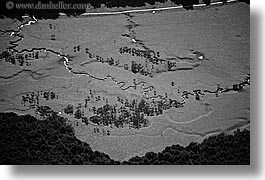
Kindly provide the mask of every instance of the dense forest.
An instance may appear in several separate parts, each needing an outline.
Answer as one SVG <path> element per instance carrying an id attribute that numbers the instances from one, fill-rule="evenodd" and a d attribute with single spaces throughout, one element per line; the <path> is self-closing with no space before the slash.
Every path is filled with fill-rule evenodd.
<path id="1" fill-rule="evenodd" d="M 212 136 L 206 139 L 201 143 L 196 143 L 192 142 L 188 146 L 184 147 L 179 144 L 166 147 L 163 151 L 158 153 L 150 152 L 146 153 L 144 157 L 133 157 L 127 161 L 120 162 L 112 159 L 107 155 L 97 151 L 93 151 L 87 143 L 81 141 L 75 137 L 73 128 L 67 120 L 53 112 L 51 116 L 44 120 L 39 120 L 29 115 L 23 115 L 19 116 L 14 113 L 0 113 L 0 164 L 16 165 L 20 164 L 35 165 L 41 164 L 82 165 L 150 165 L 185 165 L 192 164 L 197 165 L 201 164 L 206 165 L 220 164 L 225 165 L 250 165 L 250 132 L 247 130 L 238 130 L 233 134 L 230 135 L 222 133 L 216 136 Z"/>
<path id="2" fill-rule="evenodd" d="M 16 9 L 16 3 L 32 3 L 36 5 L 40 0 L 11 0 L 11 4 L 9 0 L 0 0 L 0 18 L 8 17 L 11 18 L 15 18 L 21 20 L 23 15 L 27 15 L 34 16 L 38 19 L 54 19 L 58 18 L 60 12 L 64 13 L 68 16 L 77 16 L 86 12 L 86 9 L 31 9 L 33 8 L 25 9 Z M 75 0 L 74 3 L 87 3 L 91 5 L 90 8 L 94 10 L 99 8 L 102 6 L 109 8 L 122 7 L 143 7 L 147 4 L 153 5 L 157 2 L 164 3 L 167 1 L 171 1 L 173 3 L 177 5 L 183 5 L 184 9 L 191 10 L 193 9 L 193 5 L 201 3 L 203 4 L 210 5 L 211 0 L 125 0 Z M 51 2 L 57 5 L 62 0 L 41 0 L 42 3 L 47 3 Z M 68 3 L 73 4 L 73 0 L 63 0 L 64 4 Z M 240 2 L 244 2 L 250 5 L 250 0 L 237 0 Z M 228 0 L 219 0 L 226 4 L 227 1 Z"/>

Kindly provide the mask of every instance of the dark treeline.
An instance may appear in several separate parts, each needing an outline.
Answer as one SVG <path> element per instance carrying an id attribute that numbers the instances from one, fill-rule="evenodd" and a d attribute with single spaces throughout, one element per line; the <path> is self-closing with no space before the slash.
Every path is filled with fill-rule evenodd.
<path id="1" fill-rule="evenodd" d="M 38 120 L 30 115 L 18 116 L 13 113 L 0 113 L 0 164 L 29 164 L 78 164 L 119 164 L 121 163 L 113 160 L 106 154 L 96 151 L 92 151 L 88 144 L 77 139 L 74 134 L 73 128 L 69 125 L 67 125 L 66 119 L 58 116 L 55 113 L 45 120 Z"/>
<path id="2" fill-rule="evenodd" d="M 250 132 L 246 130 L 241 131 L 237 130 L 233 135 L 220 134 L 216 136 L 212 136 L 206 139 L 201 143 L 191 143 L 185 147 L 178 145 L 174 145 L 167 147 L 161 152 L 156 153 L 152 152 L 148 152 L 142 157 L 134 157 L 127 161 L 120 162 L 112 160 L 108 155 L 100 152 L 91 150 L 90 145 L 77 139 L 74 134 L 72 126 L 68 124 L 67 119 L 60 117 L 55 113 L 44 120 L 38 120 L 34 117 L 27 115 L 19 116 L 14 113 L 0 113 L 0 164 L 50 164 L 70 164 L 75 165 L 90 164 L 127 165 L 134 165 L 141 164 L 145 165 L 152 164 L 176 164 L 174 165 L 188 164 L 250 164 Z"/>
<path id="3" fill-rule="evenodd" d="M 174 145 L 166 147 L 163 151 L 158 153 L 150 152 L 146 153 L 142 158 L 137 156 L 132 158 L 128 161 L 124 161 L 123 164 L 134 165 L 183 165 L 250 165 L 250 131 L 246 130 L 241 131 L 237 130 L 234 135 L 226 135 L 222 133 L 216 136 L 212 136 L 206 139 L 201 143 L 191 142 L 188 146 L 184 147 L 179 145 Z"/>
<path id="4" fill-rule="evenodd" d="M 0 0 L 0 18 L 7 17 L 12 18 L 16 18 L 20 20 L 22 19 L 22 16 L 27 14 L 31 16 L 35 16 L 38 19 L 54 19 L 58 18 L 60 12 L 67 14 L 69 16 L 74 15 L 72 16 L 77 16 L 87 11 L 84 9 L 72 9 L 74 10 L 66 9 L 16 9 L 16 3 L 32 3 L 37 4 L 39 0 L 12 0 L 13 4 L 11 3 L 6 4 L 10 0 Z M 97 9 L 103 5 L 109 8 L 116 7 L 142 7 L 146 5 L 146 3 L 153 5 L 157 2 L 163 3 L 168 0 L 75 0 L 74 3 L 88 3 L 91 5 L 91 9 Z M 203 3 L 209 5 L 211 2 L 211 0 L 169 0 L 177 5 L 183 5 L 184 8 L 188 10 L 192 10 L 194 4 Z M 51 2 L 55 4 L 62 0 L 45 0 L 41 0 L 42 3 L 47 3 Z M 73 4 L 73 0 L 63 0 L 64 3 L 68 3 Z M 249 4 L 251 2 L 248 0 L 238 0 Z M 222 0 L 224 3 L 228 0 Z"/>

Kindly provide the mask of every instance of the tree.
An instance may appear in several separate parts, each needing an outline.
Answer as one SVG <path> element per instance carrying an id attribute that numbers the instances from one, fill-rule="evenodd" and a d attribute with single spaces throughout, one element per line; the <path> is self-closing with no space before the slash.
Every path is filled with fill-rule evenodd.
<path id="1" fill-rule="evenodd" d="M 77 119 L 81 119 L 82 117 L 82 111 L 79 109 L 78 108 L 74 114 L 74 117 Z"/>
<path id="2" fill-rule="evenodd" d="M 64 112 L 69 115 L 73 114 L 73 105 L 68 104 L 66 108 L 64 108 Z"/>

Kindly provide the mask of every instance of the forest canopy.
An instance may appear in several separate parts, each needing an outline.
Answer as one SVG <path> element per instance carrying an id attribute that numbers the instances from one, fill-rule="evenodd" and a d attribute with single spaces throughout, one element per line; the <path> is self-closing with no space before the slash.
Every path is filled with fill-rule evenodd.
<path id="1" fill-rule="evenodd" d="M 152 165 L 162 165 L 169 164 L 174 165 L 201 164 L 206 165 L 213 164 L 226 165 L 224 164 L 243 165 L 250 165 L 250 134 L 249 130 L 238 130 L 233 134 L 226 134 L 222 133 L 218 135 L 207 138 L 201 143 L 192 142 L 188 146 L 184 147 L 178 144 L 166 147 L 163 151 L 158 153 L 150 152 L 146 153 L 144 157 L 133 157 L 126 161 L 121 162 L 113 160 L 106 154 L 96 151 L 92 151 L 89 144 L 81 141 L 75 137 L 73 127 L 69 124 L 65 118 L 61 117 L 54 113 L 45 120 L 39 120 L 32 116 L 28 115 L 19 116 L 14 113 L 0 113 L 0 164 L 15 165 L 45 164 L 78 165 L 91 165 L 95 164 L 116 165 L 122 164 L 123 165 Z"/>

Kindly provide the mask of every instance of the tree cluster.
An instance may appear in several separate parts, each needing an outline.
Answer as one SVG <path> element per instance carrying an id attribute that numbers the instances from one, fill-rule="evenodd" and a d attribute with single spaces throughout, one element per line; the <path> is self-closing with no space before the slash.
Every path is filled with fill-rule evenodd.
<path id="1" fill-rule="evenodd" d="M 201 143 L 191 143 L 185 147 L 178 145 L 167 146 L 163 151 L 158 153 L 150 152 L 146 153 L 142 158 L 137 156 L 122 162 L 115 161 L 105 154 L 97 151 L 92 151 L 88 144 L 79 140 L 75 137 L 74 131 L 65 118 L 59 117 L 56 113 L 44 120 L 39 120 L 29 115 L 18 116 L 14 113 L 0 113 L 0 164 L 16 165 L 45 164 L 77 165 L 89 164 L 116 165 L 120 164 L 127 165 L 149 165 L 154 164 L 167 165 L 183 165 L 192 164 L 197 165 L 218 164 L 223 165 L 227 164 L 242 165 L 246 165 L 250 164 L 250 134 L 249 130 L 236 131 L 234 134 L 228 135 L 222 133 L 216 136 L 212 136 L 206 139 Z"/>
<path id="2" fill-rule="evenodd" d="M 67 120 L 54 114 L 45 120 L 38 120 L 30 115 L 18 116 L 13 113 L 0 113 L 0 164 L 16 165 L 45 164 L 67 164 L 71 165 L 88 164 L 119 164 L 119 162 L 113 160 L 106 154 L 96 151 L 92 151 L 88 144 L 77 139 L 74 134 L 73 128 L 69 125 L 67 125 Z"/>
<path id="3" fill-rule="evenodd" d="M 163 151 L 158 153 L 150 152 L 146 153 L 142 158 L 137 156 L 123 162 L 123 164 L 134 165 L 171 165 L 250 165 L 250 134 L 249 130 L 244 130 L 242 131 L 238 130 L 232 135 L 227 135 L 222 133 L 216 136 L 212 136 L 206 139 L 201 143 L 191 142 L 188 146 L 184 147 L 179 145 L 174 145 L 166 147 Z"/>

